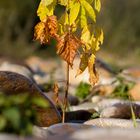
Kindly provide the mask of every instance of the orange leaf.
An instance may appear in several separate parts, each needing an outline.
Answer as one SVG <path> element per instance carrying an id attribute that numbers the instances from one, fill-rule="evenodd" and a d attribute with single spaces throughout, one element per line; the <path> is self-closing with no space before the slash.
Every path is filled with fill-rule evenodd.
<path id="1" fill-rule="evenodd" d="M 49 16 L 47 20 L 46 27 L 48 27 L 48 29 L 50 36 L 55 37 L 56 33 L 57 35 L 58 28 L 57 17 L 53 15 L 51 16 Z"/>
<path id="2" fill-rule="evenodd" d="M 58 29 L 56 16 L 48 16 L 46 20 L 44 21 L 39 22 L 35 27 L 34 35 L 34 39 L 37 40 L 39 40 L 41 44 L 45 44 L 49 43 L 51 37 L 57 37 L 57 33 Z"/>
<path id="3" fill-rule="evenodd" d="M 62 36 L 60 38 L 56 47 L 57 47 L 57 54 L 61 56 L 67 63 L 72 66 L 73 64 L 74 58 L 76 54 L 78 47 L 79 49 L 80 44 L 80 40 L 77 39 L 79 38 L 77 38 L 72 34 L 67 33 Z"/>
<path id="4" fill-rule="evenodd" d="M 45 25 L 45 23 L 44 22 L 39 22 L 35 27 L 34 35 L 34 39 L 37 40 L 39 40 L 41 44 L 45 44 L 49 42 L 50 38 L 49 33 L 48 35 L 48 30 L 46 30 Z"/>
<path id="5" fill-rule="evenodd" d="M 91 85 L 94 85 L 98 82 L 99 78 L 97 71 L 96 73 L 95 64 L 95 56 L 96 55 L 92 54 L 89 59 L 88 64 L 89 78 L 89 82 L 90 80 Z"/>
<path id="6" fill-rule="evenodd" d="M 76 77 L 84 72 L 88 65 L 89 55 L 88 53 L 83 53 L 80 58 L 80 62 L 78 71 L 77 72 Z"/>

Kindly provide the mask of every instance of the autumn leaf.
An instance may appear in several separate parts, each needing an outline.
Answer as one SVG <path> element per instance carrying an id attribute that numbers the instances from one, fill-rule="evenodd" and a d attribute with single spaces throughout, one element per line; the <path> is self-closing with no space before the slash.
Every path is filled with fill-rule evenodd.
<path id="1" fill-rule="evenodd" d="M 34 33 L 34 38 L 35 40 L 39 40 L 41 44 L 45 44 L 49 42 L 50 38 L 48 31 L 49 30 L 46 30 L 45 26 L 46 27 L 44 22 L 40 22 L 35 26 Z"/>
<path id="2" fill-rule="evenodd" d="M 76 2 L 75 5 L 74 3 L 70 10 L 70 25 L 74 23 L 75 23 L 76 18 L 77 19 L 80 9 L 80 3 Z"/>
<path id="3" fill-rule="evenodd" d="M 101 6 L 101 2 L 102 1 L 98 0 L 93 1 L 95 2 L 95 9 L 99 12 L 100 12 Z"/>
<path id="4" fill-rule="evenodd" d="M 76 77 L 84 72 L 88 65 L 89 54 L 87 53 L 83 53 L 80 58 L 80 62 L 78 71 L 77 72 Z"/>
<path id="5" fill-rule="evenodd" d="M 47 16 L 49 16 L 53 15 L 54 10 L 56 3 L 56 1 L 54 0 L 41 0 L 41 1 L 38 8 L 37 13 L 37 14 L 42 22 L 43 20 L 44 22 L 44 18 L 45 20 Z"/>
<path id="6" fill-rule="evenodd" d="M 58 29 L 56 16 L 48 16 L 46 20 L 39 22 L 35 27 L 34 34 L 34 38 L 35 40 L 39 40 L 41 44 L 45 44 L 49 43 L 51 37 L 56 37 L 57 35 L 57 33 Z"/>
<path id="7" fill-rule="evenodd" d="M 85 26 L 82 31 L 81 36 L 81 40 L 85 43 L 89 43 L 91 36 L 91 34 L 87 26 Z"/>
<path id="8" fill-rule="evenodd" d="M 58 42 L 57 47 L 56 45 L 57 50 L 57 54 L 61 56 L 59 57 L 61 57 L 68 63 L 69 63 L 70 66 L 74 65 L 73 64 L 74 59 L 77 52 L 77 50 L 80 46 L 80 41 L 77 37 L 72 34 L 67 33 L 62 36 L 61 37 Z"/>
<path id="9" fill-rule="evenodd" d="M 49 16 L 47 20 L 47 25 L 45 26 L 48 26 L 48 30 L 51 37 L 55 37 L 57 33 L 58 29 L 57 17 L 53 15 L 54 16 Z"/>
<path id="10" fill-rule="evenodd" d="M 86 14 L 85 10 L 83 6 L 81 6 L 80 15 L 80 20 L 81 28 L 85 27 L 86 25 L 87 27 L 87 21 Z"/>
<path id="11" fill-rule="evenodd" d="M 53 88 L 54 93 L 55 97 L 55 101 L 57 105 L 58 104 L 59 98 L 58 99 L 59 93 L 59 88 L 57 83 L 55 81 Z"/>
<path id="12" fill-rule="evenodd" d="M 82 5 L 85 9 L 90 18 L 95 22 L 96 22 L 96 15 L 94 10 L 90 4 L 85 0 L 82 0 L 81 3 Z"/>
<path id="13" fill-rule="evenodd" d="M 88 64 L 89 78 L 89 82 L 90 80 L 91 85 L 95 85 L 98 81 L 99 78 L 95 68 L 95 56 L 96 55 L 92 54 L 89 59 Z"/>

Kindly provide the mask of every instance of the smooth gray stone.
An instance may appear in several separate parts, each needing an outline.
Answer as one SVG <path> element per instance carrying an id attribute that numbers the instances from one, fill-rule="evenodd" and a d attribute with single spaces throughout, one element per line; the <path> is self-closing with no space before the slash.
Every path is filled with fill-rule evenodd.
<path id="1" fill-rule="evenodd" d="M 42 138 L 49 140 L 51 139 L 55 140 L 56 137 L 58 137 L 58 138 L 62 136 L 67 137 L 69 136 L 76 131 L 81 130 L 86 130 L 90 128 L 92 128 L 95 126 L 83 124 L 73 123 L 58 123 L 60 124 L 56 124 L 51 126 L 47 128 L 43 128 L 35 126 L 33 130 L 33 135 L 37 137 Z"/>
<path id="2" fill-rule="evenodd" d="M 62 139 L 61 137 L 61 140 L 126 140 L 124 139 L 131 140 L 140 140 L 140 130 L 138 129 L 120 129 L 112 128 L 108 129 L 98 128 L 91 128 L 93 129 L 85 130 L 77 131 L 74 133 L 72 135 L 69 139 Z"/>
<path id="3" fill-rule="evenodd" d="M 24 137 L 16 135 L 8 134 L 2 134 L 1 132 L 0 136 L 0 140 L 45 140 L 40 138 L 34 137 Z"/>
<path id="4" fill-rule="evenodd" d="M 118 128 L 135 128 L 133 120 L 121 119 L 107 118 L 99 118 L 97 119 L 93 119 L 85 122 L 84 124 L 98 126 L 98 127 L 109 128 L 117 127 Z M 137 126 L 139 129 L 140 127 L 140 121 L 138 120 L 136 120 Z"/>
<path id="5" fill-rule="evenodd" d="M 88 102 L 81 104 L 77 106 L 72 106 L 71 105 L 70 110 L 74 111 L 81 110 L 89 110 L 93 109 L 97 110 L 98 109 L 96 105 L 97 104 L 95 104 L 91 102 Z"/>
<path id="6" fill-rule="evenodd" d="M 140 118 L 140 105 L 139 105 L 135 103 L 117 103 L 113 105 L 102 110 L 100 114 L 100 117 L 105 118 L 118 118 L 127 119 L 131 119 L 132 117 L 131 106 L 132 104 L 133 111 L 135 115 L 136 118 Z"/>

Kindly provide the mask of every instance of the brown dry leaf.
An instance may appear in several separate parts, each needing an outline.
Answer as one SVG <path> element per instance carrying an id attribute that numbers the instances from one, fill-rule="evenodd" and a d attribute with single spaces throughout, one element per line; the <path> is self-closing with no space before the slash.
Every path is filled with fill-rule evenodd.
<path id="1" fill-rule="evenodd" d="M 34 39 L 37 40 L 39 40 L 41 44 L 45 44 L 49 42 L 50 38 L 48 31 L 49 30 L 46 30 L 45 26 L 46 27 L 44 22 L 39 22 L 35 27 L 34 35 Z"/>
<path id="2" fill-rule="evenodd" d="M 37 40 L 39 40 L 41 44 L 45 44 L 49 43 L 51 37 L 57 37 L 58 26 L 57 25 L 57 20 L 56 16 L 52 15 L 53 16 L 48 16 L 46 20 L 44 21 L 39 22 L 35 27 L 34 35 L 34 39 Z"/>
<path id="3" fill-rule="evenodd" d="M 62 36 L 60 38 L 56 47 L 57 49 L 57 54 L 61 56 L 67 63 L 69 63 L 70 66 L 74 65 L 73 64 L 74 58 L 76 54 L 77 50 L 80 46 L 81 42 L 80 41 L 77 37 L 72 34 L 67 33 Z"/>
<path id="4" fill-rule="evenodd" d="M 51 16 L 49 16 L 47 20 L 47 24 L 46 22 L 47 25 L 46 25 L 48 28 L 49 33 L 51 37 L 55 37 L 55 35 L 56 35 L 58 30 L 58 26 L 57 17 L 53 15 Z"/>
<path id="5" fill-rule="evenodd" d="M 56 104 L 58 104 L 59 98 L 58 99 L 59 95 L 59 88 L 57 83 L 54 83 L 53 89 L 55 96 L 55 100 Z"/>
<path id="6" fill-rule="evenodd" d="M 97 71 L 96 73 L 95 64 L 95 56 L 96 55 L 92 54 L 89 59 L 88 64 L 89 78 L 89 82 L 90 80 L 91 85 L 94 85 L 98 82 L 99 78 Z"/>
<path id="7" fill-rule="evenodd" d="M 88 65 L 89 54 L 85 52 L 85 53 L 82 54 L 80 58 L 80 62 L 78 71 L 77 72 L 76 77 L 84 72 Z"/>

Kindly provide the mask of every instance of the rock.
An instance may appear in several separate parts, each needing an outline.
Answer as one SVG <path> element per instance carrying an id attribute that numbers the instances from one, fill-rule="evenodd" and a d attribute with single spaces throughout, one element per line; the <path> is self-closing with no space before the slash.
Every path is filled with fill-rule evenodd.
<path id="1" fill-rule="evenodd" d="M 132 118 L 131 107 L 130 108 L 131 104 L 129 103 L 118 103 L 116 104 L 115 104 L 111 106 L 104 109 L 103 110 L 100 114 L 100 117 L 105 118 L 117 118 L 128 119 Z M 136 118 L 140 118 L 140 105 L 133 103 L 132 104 L 134 113 L 135 113 Z"/>
<path id="2" fill-rule="evenodd" d="M 43 138 L 31 137 L 24 137 L 15 135 L 7 134 L 0 134 L 0 140 L 45 140 Z"/>
<path id="3" fill-rule="evenodd" d="M 98 103 L 98 102 L 103 100 L 105 98 L 102 96 L 97 95 L 93 96 L 91 100 L 93 104 L 94 103 Z"/>
<path id="4" fill-rule="evenodd" d="M 83 103 L 77 106 L 72 106 L 71 105 L 70 110 L 74 111 L 81 110 L 97 110 L 98 109 L 96 105 L 97 104 L 95 104 L 91 102 L 87 102 Z"/>
<path id="5" fill-rule="evenodd" d="M 118 99 L 110 99 L 104 98 L 104 99 L 100 101 L 97 103 L 96 104 L 97 111 L 101 112 L 103 109 L 118 103 L 126 103 L 127 102 L 128 104 L 128 101 L 126 101 Z"/>
<path id="6" fill-rule="evenodd" d="M 31 78 L 33 74 L 32 73 L 27 67 L 20 65 L 16 64 L 12 64 L 8 62 L 3 62 L 5 63 L 2 63 L 0 67 L 0 71 L 9 71 L 18 73 L 27 77 L 27 78 Z"/>
<path id="7" fill-rule="evenodd" d="M 46 73 L 47 75 L 46 77 L 46 74 L 44 78 L 41 76 L 34 76 L 34 77 L 37 81 L 38 84 L 43 84 L 47 82 L 49 81 L 47 80 L 52 80 L 57 81 L 59 80 L 64 81 L 64 74 L 62 70 L 61 63 L 61 61 L 56 61 L 56 59 L 42 59 L 38 57 L 34 56 L 30 57 L 24 61 L 39 75 L 41 75 L 38 73 Z"/>
<path id="8" fill-rule="evenodd" d="M 89 125 L 77 124 L 68 123 L 66 124 L 60 124 L 54 125 L 45 130 L 46 131 L 46 135 L 45 136 L 39 135 L 42 137 L 47 140 L 123 140 L 127 138 L 127 140 L 139 140 L 140 136 L 139 129 L 132 129 L 127 128 L 123 129 L 119 128 L 101 128 Z"/>
<path id="9" fill-rule="evenodd" d="M 115 87 L 115 85 L 102 85 L 100 86 L 99 87 L 99 88 L 97 92 L 100 94 L 98 95 L 104 96 L 108 96 L 114 91 Z"/>
<path id="10" fill-rule="evenodd" d="M 68 95 L 68 101 L 69 105 L 78 105 L 79 101 L 78 98 L 72 95 Z M 46 94 L 51 101 L 57 106 L 56 99 L 56 97 L 54 93 L 53 92 L 50 92 L 46 93 Z M 60 93 L 58 97 L 60 104 L 63 104 L 64 100 L 64 94 Z"/>
<path id="11" fill-rule="evenodd" d="M 77 110 L 79 111 L 74 111 L 66 112 L 66 116 L 65 114 L 66 118 L 65 121 L 68 122 L 83 122 L 89 120 L 92 116 L 93 113 L 97 113 L 96 112 L 95 110 L 90 112 L 91 111 L 81 110 Z"/>
<path id="12" fill-rule="evenodd" d="M 38 88 L 36 84 L 29 79 L 22 75 L 16 73 L 4 71 L 0 71 L 0 91 L 1 91 L 8 95 L 16 94 L 27 93 L 28 93 L 32 96 L 30 97 L 34 96 L 38 97 L 45 98 L 47 103 L 48 103 L 49 107 L 45 109 L 46 108 L 34 108 L 37 110 L 38 116 L 38 125 L 43 126 L 49 126 L 56 123 L 60 122 L 60 115 L 55 106 L 54 105 L 44 93 Z"/>
<path id="13" fill-rule="evenodd" d="M 126 129 L 110 128 L 91 128 L 87 130 L 83 130 L 77 131 L 70 136 L 69 139 L 67 136 L 67 139 L 61 138 L 61 140 L 126 140 L 124 139 L 131 140 L 139 140 L 140 138 L 140 136 L 139 129 Z"/>
<path id="14" fill-rule="evenodd" d="M 93 119 L 85 122 L 84 124 L 91 125 L 92 125 L 105 128 L 110 127 L 111 128 L 115 127 L 120 128 L 134 128 L 134 122 L 131 120 L 122 119 L 108 118 L 100 118 L 96 119 Z M 136 121 L 137 123 L 137 127 L 140 128 L 140 121 Z"/>
<path id="15" fill-rule="evenodd" d="M 90 128 L 94 128 L 93 127 L 92 125 L 81 124 L 75 123 L 62 123 L 54 125 L 53 125 L 49 127 L 48 127 L 47 131 L 47 135 L 48 139 L 51 138 L 56 135 L 57 136 L 62 136 L 63 135 L 68 136 L 76 131 L 81 130 L 85 130 Z"/>
<path id="16" fill-rule="evenodd" d="M 134 86 L 129 92 L 133 100 L 138 101 L 140 101 L 140 82 L 135 85 Z"/>
<path id="17" fill-rule="evenodd" d="M 123 70 L 123 72 L 122 73 L 129 76 L 133 77 L 140 80 L 140 67 L 133 67 Z"/>

